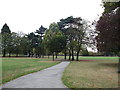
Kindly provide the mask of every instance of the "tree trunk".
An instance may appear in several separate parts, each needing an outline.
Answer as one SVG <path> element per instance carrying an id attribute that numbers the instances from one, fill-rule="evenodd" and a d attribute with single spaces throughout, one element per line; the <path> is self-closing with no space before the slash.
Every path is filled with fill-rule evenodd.
<path id="1" fill-rule="evenodd" d="M 118 72 L 120 75 L 120 55 L 118 55 L 119 59 L 118 68 Z"/>
<path id="2" fill-rule="evenodd" d="M 32 52 L 32 58 L 34 54 Z"/>
<path id="3" fill-rule="evenodd" d="M 66 54 L 66 50 L 65 48 L 64 58 L 66 61 L 67 52 Z"/>
<path id="4" fill-rule="evenodd" d="M 9 57 L 11 57 L 11 53 L 9 51 Z"/>
<path id="5" fill-rule="evenodd" d="M 37 54 L 35 54 L 35 55 L 37 59 Z"/>
<path id="6" fill-rule="evenodd" d="M 54 52 L 53 54 L 53 62 L 54 60 Z"/>
<path id="7" fill-rule="evenodd" d="M 18 57 L 18 53 L 16 53 L 16 57 Z"/>
<path id="8" fill-rule="evenodd" d="M 6 55 L 6 50 L 4 48 L 3 53 L 3 57 L 7 56 Z"/>
<path id="9" fill-rule="evenodd" d="M 76 60 L 78 61 L 80 49 L 78 49 L 77 54 Z"/>
<path id="10" fill-rule="evenodd" d="M 48 60 L 49 58 L 49 53 L 48 55 Z"/>
<path id="11" fill-rule="evenodd" d="M 28 57 L 30 57 L 31 53 L 30 55 L 30 51 L 29 49 L 29 53 Z"/>
<path id="12" fill-rule="evenodd" d="M 41 54 L 40 53 L 39 58 L 41 58 Z"/>
<path id="13" fill-rule="evenodd" d="M 74 52 L 72 48 L 72 60 L 74 60 Z"/>
<path id="14" fill-rule="evenodd" d="M 118 55 L 119 59 L 118 68 L 118 88 L 120 88 L 120 83 L 119 79 L 120 75 L 120 54 Z"/>
<path id="15" fill-rule="evenodd" d="M 69 49 L 69 60 L 71 60 L 71 53 Z"/>
<path id="16" fill-rule="evenodd" d="M 57 52 L 56 54 L 56 60 L 57 58 Z"/>
<path id="17" fill-rule="evenodd" d="M 44 58 L 43 54 L 42 57 L 43 58 Z"/>
<path id="18" fill-rule="evenodd" d="M 38 57 L 39 59 L 39 55 L 38 53 Z"/>

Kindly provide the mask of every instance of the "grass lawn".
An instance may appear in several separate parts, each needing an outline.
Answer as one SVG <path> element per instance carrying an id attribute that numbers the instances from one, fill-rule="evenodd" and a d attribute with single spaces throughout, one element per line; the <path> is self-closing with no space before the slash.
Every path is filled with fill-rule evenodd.
<path id="1" fill-rule="evenodd" d="M 0 85 L 2 82 L 2 58 L 0 58 Z"/>
<path id="2" fill-rule="evenodd" d="M 107 56 L 109 57 L 99 56 L 79 56 L 79 60 L 118 60 L 118 57 L 111 57 Z M 59 59 L 64 59 L 64 56 L 58 56 Z M 76 56 L 74 56 L 75 61 L 76 60 Z M 69 56 L 67 56 L 67 59 L 69 59 Z"/>
<path id="3" fill-rule="evenodd" d="M 54 63 L 50 57 L 50 59 L 44 58 L 37 58 L 39 59 L 33 58 L 2 58 L 2 83 L 5 83 L 11 80 L 21 76 L 24 75 L 38 71 L 52 66 L 57 64 L 61 62 L 58 61 L 54 61 Z"/>
<path id="4" fill-rule="evenodd" d="M 118 57 L 80 57 L 82 61 L 71 61 L 71 62 L 64 72 L 63 75 L 62 79 L 64 84 L 68 87 L 71 88 L 117 88 L 118 86 L 118 72 L 117 74 L 118 67 L 117 69 L 118 61 Z M 87 61 L 87 60 L 91 60 L 92 61 Z"/>

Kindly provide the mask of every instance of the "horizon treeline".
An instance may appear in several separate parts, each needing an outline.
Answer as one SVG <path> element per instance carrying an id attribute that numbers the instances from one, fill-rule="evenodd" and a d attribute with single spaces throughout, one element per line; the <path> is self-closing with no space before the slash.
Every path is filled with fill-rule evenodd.
<path id="1" fill-rule="evenodd" d="M 104 11 L 102 15 L 99 19 L 98 21 L 94 21 L 91 25 L 90 22 L 80 17 L 74 17 L 72 16 L 62 19 L 56 23 L 54 22 L 49 25 L 49 28 L 45 28 L 45 27 L 41 25 L 41 27 L 37 30 L 28 34 L 23 35 L 22 33 L 18 33 L 12 32 L 7 24 L 4 24 L 3 29 L 2 27 L 0 35 L 2 38 L 2 40 L 1 47 L 2 52 L 4 58 L 6 55 L 12 56 L 11 55 L 15 54 L 16 56 L 21 55 L 25 55 L 29 57 L 33 56 L 41 58 L 41 57 L 53 55 L 53 61 L 55 55 L 57 59 L 57 55 L 64 55 L 64 59 L 68 59 L 65 57 L 69 56 L 69 60 L 78 60 L 79 56 L 82 55 L 86 56 L 89 55 L 93 55 L 93 53 L 92 52 L 88 52 L 87 48 L 89 47 L 93 49 L 93 50 L 96 49 L 99 51 L 94 55 L 103 55 L 107 56 L 116 55 L 120 57 L 120 22 L 119 24 L 120 18 L 120 1 L 118 2 L 105 2 L 103 3 Z M 96 28 L 94 29 L 93 30 L 93 25 Z"/>
<path id="2" fill-rule="evenodd" d="M 19 55 L 25 55 L 29 57 L 34 56 L 37 58 L 38 57 L 40 58 L 45 56 L 46 55 L 53 55 L 53 61 L 55 55 L 57 59 L 57 57 L 58 53 L 64 54 L 66 60 L 66 56 L 69 56 L 69 59 L 75 60 L 74 59 L 78 60 L 80 53 L 81 51 L 81 55 L 88 55 L 87 45 L 88 46 L 92 45 L 92 38 L 94 38 L 90 36 L 91 32 L 90 26 L 88 25 L 88 21 L 85 20 L 80 17 L 75 18 L 72 16 L 71 16 L 64 19 L 62 19 L 58 22 L 56 23 L 54 22 L 50 24 L 48 29 L 42 26 L 37 30 L 28 34 L 16 33 L 11 31 L 9 27 L 6 23 L 4 24 L 1 30 L 2 42 L 2 53 L 4 58 L 6 55 L 10 57 L 12 55 L 18 56 Z M 76 55 L 77 56 L 76 59 L 74 56 Z"/>

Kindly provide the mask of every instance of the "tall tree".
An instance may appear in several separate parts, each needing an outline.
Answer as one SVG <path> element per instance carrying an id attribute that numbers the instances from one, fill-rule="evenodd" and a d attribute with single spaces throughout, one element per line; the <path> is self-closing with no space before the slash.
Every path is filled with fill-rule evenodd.
<path id="1" fill-rule="evenodd" d="M 11 37 L 12 41 L 12 47 L 14 52 L 12 53 L 16 54 L 17 57 L 19 53 L 20 55 L 21 51 L 21 38 L 17 33 L 13 32 L 12 33 Z"/>
<path id="2" fill-rule="evenodd" d="M 27 55 L 29 51 L 29 43 L 30 45 L 28 37 L 25 35 L 22 37 L 21 36 L 21 40 L 20 45 L 22 46 L 20 46 L 22 54 L 25 55 Z"/>
<path id="3" fill-rule="evenodd" d="M 99 52 L 107 53 L 107 54 L 112 52 L 117 53 L 115 54 L 119 56 L 119 66 L 118 64 L 119 68 L 119 73 L 120 71 L 120 21 L 119 23 L 120 19 L 120 9 L 119 7 L 120 5 L 119 4 L 120 2 L 115 3 L 119 5 L 117 8 L 116 6 L 116 5 L 114 6 L 114 4 L 112 4 L 113 6 L 111 7 L 116 7 L 115 9 L 113 9 L 109 10 L 109 13 L 107 13 L 107 12 L 102 15 L 98 21 L 96 25 L 96 29 L 98 33 L 98 36 L 96 37 L 97 43 L 97 47 Z M 107 7 L 106 7 L 104 8 L 109 8 Z"/>
<path id="4" fill-rule="evenodd" d="M 120 6 L 120 1 L 118 2 L 103 2 L 104 11 L 103 14 L 107 13 L 111 13 L 111 11 L 116 9 L 116 8 Z"/>
<path id="5" fill-rule="evenodd" d="M 96 25 L 96 29 L 98 32 L 98 36 L 96 38 L 98 43 L 97 44 L 99 53 L 100 52 L 105 52 L 103 53 L 113 52 L 118 53 L 120 49 L 119 48 L 120 43 L 119 42 L 120 38 L 119 33 L 120 35 L 120 26 L 119 28 L 120 23 L 119 22 L 120 18 L 119 14 L 120 16 L 120 8 L 117 9 L 117 10 L 113 12 L 112 10 L 111 13 L 106 13 L 102 15 L 104 16 L 100 17 L 100 18 Z"/>
<path id="6" fill-rule="evenodd" d="M 32 54 L 33 57 L 33 49 L 35 45 L 36 41 L 35 39 L 35 35 L 32 31 L 31 33 L 27 35 L 27 36 L 29 40 L 29 58 Z M 34 42 L 34 40 L 35 40 L 35 41 Z"/>
<path id="7" fill-rule="evenodd" d="M 2 40 L 2 45 L 3 57 L 7 56 L 6 55 L 7 49 L 9 46 L 11 42 L 10 43 L 11 31 L 8 25 L 6 24 L 4 24 L 1 30 Z"/>
<path id="8" fill-rule="evenodd" d="M 1 34 L 8 33 L 9 33 L 10 35 L 11 31 L 8 25 L 5 23 L 2 28 L 1 30 Z"/>
<path id="9" fill-rule="evenodd" d="M 45 49 L 44 45 L 45 46 L 43 42 L 43 38 L 46 30 L 48 29 L 46 28 L 41 25 L 41 26 L 38 31 L 37 29 L 35 33 L 37 33 L 38 42 L 36 48 L 36 52 L 38 56 L 40 55 L 41 58 L 41 55 L 39 54 L 42 54 L 43 58 L 44 56 L 45 52 L 44 48 Z"/>
<path id="10" fill-rule="evenodd" d="M 45 41 L 47 45 L 48 50 L 53 54 L 53 59 L 54 61 L 54 56 L 55 52 L 56 54 L 62 51 L 65 47 L 66 39 L 62 32 L 59 30 L 59 26 L 55 23 L 52 23 L 49 27 L 49 28 L 46 33 L 45 36 Z"/>
<path id="11" fill-rule="evenodd" d="M 48 28 L 46 28 L 41 25 L 41 26 L 38 31 L 37 29 L 36 32 L 37 33 L 42 37 L 43 37 L 43 35 L 47 29 Z"/>
<path id="12" fill-rule="evenodd" d="M 66 43 L 66 47 L 64 51 L 64 59 L 66 59 L 67 53 L 67 43 L 69 40 L 68 39 L 69 35 L 67 33 L 68 29 L 69 31 L 71 27 L 71 25 L 74 21 L 74 20 L 73 16 L 71 16 L 64 19 L 61 19 L 59 23 L 58 21 L 58 24 L 60 28 L 60 29 L 64 34 L 67 39 Z M 71 30 L 72 30 L 72 29 L 71 28 Z M 73 59 L 74 59 L 74 58 L 73 57 Z"/>
<path id="13" fill-rule="evenodd" d="M 72 55 L 72 60 L 74 60 L 74 49 L 77 48 L 76 51 L 77 49 L 77 56 L 76 60 L 78 60 L 79 53 L 81 48 L 81 45 L 86 43 L 84 39 L 85 39 L 86 32 L 87 28 L 87 23 L 84 23 L 84 20 L 79 17 L 78 18 L 74 18 L 72 16 L 68 17 L 65 19 L 61 19 L 59 23 L 58 21 L 58 25 L 60 26 L 60 30 L 64 33 L 67 39 L 66 45 L 68 48 L 69 52 L 69 60 Z M 65 52 L 65 56 L 66 58 L 66 54 Z M 68 47 L 69 45 L 71 47 Z"/>

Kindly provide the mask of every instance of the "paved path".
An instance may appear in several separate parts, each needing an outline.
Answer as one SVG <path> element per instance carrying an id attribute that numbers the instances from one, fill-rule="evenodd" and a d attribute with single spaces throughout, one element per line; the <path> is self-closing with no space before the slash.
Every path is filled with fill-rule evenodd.
<path id="1" fill-rule="evenodd" d="M 61 63 L 46 69 L 30 74 L 20 77 L 5 84 L 4 83 L 2 87 L 5 88 L 66 88 L 63 84 L 61 80 L 62 74 L 65 68 L 70 62 L 66 61 L 62 62 Z"/>

